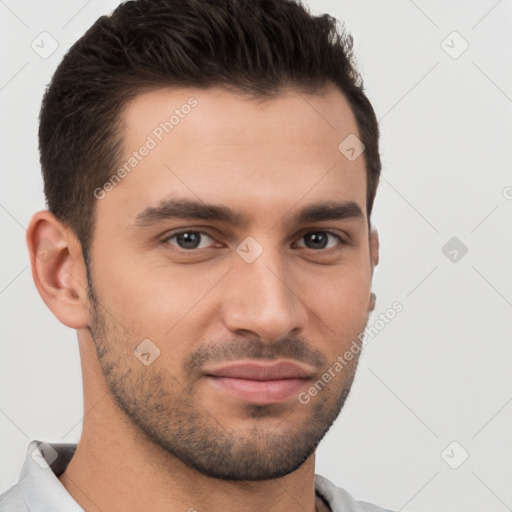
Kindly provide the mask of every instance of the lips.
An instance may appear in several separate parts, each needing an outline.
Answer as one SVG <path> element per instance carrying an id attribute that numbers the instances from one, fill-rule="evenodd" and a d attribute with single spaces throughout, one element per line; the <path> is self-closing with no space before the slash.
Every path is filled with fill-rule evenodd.
<path id="1" fill-rule="evenodd" d="M 216 390 L 242 401 L 260 405 L 265 405 L 282 402 L 296 396 L 313 374 L 310 369 L 298 364 L 287 361 L 282 361 L 270 363 L 248 361 L 233 363 L 220 367 L 208 369 L 205 373 L 208 381 Z"/>
<path id="2" fill-rule="evenodd" d="M 282 361 L 270 364 L 250 362 L 242 363 L 235 363 L 207 371 L 207 375 L 218 377 L 226 377 L 250 380 L 265 381 L 287 379 L 307 379 L 311 377 L 311 372 L 299 365 L 288 361 Z"/>

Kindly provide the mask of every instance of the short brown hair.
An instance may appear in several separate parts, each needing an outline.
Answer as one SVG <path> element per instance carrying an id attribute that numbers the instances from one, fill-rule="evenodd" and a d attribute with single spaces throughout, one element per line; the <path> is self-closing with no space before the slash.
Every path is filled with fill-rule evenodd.
<path id="1" fill-rule="evenodd" d="M 378 122 L 353 61 L 353 40 L 330 15 L 314 16 L 297 0 L 135 0 L 122 3 L 110 16 L 101 16 L 70 49 L 62 60 L 45 92 L 40 113 L 39 146 L 47 208 L 61 221 L 72 228 L 80 242 L 86 259 L 94 231 L 95 189 L 102 186 L 115 171 L 121 159 L 123 146 L 121 114 L 128 100 L 145 90 L 161 87 L 196 87 L 225 86 L 259 97 L 272 97 L 289 85 L 311 94 L 332 83 L 345 95 L 354 113 L 363 144 L 367 175 L 367 212 L 370 217 L 381 170 Z"/>

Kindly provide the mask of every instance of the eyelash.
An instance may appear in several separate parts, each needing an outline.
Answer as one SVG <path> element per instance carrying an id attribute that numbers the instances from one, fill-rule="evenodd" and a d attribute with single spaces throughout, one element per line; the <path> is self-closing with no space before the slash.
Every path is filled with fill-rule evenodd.
<path id="1" fill-rule="evenodd" d="M 308 231 L 302 234 L 299 240 L 310 234 L 325 233 L 337 239 L 342 247 L 350 244 L 339 235 L 339 234 L 327 229 L 322 230 L 316 230 Z M 201 234 L 213 239 L 215 238 L 206 231 L 189 229 L 180 231 L 167 236 L 161 242 L 166 245 L 172 245 L 167 242 L 181 234 L 190 233 Z M 301 247 L 302 249 L 306 249 L 314 252 L 328 254 L 341 248 L 337 246 L 325 249 L 311 249 L 307 247 Z M 183 249 L 177 246 L 173 246 L 174 250 L 183 254 L 192 254 L 208 248 L 198 249 Z"/>

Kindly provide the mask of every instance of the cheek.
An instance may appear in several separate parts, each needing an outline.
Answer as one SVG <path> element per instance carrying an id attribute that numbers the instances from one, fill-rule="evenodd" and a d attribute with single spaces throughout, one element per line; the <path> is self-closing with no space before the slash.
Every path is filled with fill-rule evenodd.
<path id="1" fill-rule="evenodd" d="M 100 301 L 116 320 L 134 336 L 153 339 L 162 343 L 187 329 L 196 329 L 201 323 L 204 308 L 208 306 L 208 297 L 213 298 L 216 283 L 221 279 L 226 270 L 223 265 L 198 267 L 193 265 L 176 266 L 163 261 L 161 257 L 131 258 L 116 253 L 115 258 L 111 257 L 94 273 L 95 287 Z"/>
<path id="2" fill-rule="evenodd" d="M 342 340 L 351 339 L 363 330 L 367 322 L 369 298 L 371 283 L 369 271 L 363 271 L 359 268 L 345 268 L 334 274 L 319 276 L 313 281 L 316 290 L 304 290 L 304 296 L 309 297 L 308 304 L 322 320 L 325 329 Z"/>

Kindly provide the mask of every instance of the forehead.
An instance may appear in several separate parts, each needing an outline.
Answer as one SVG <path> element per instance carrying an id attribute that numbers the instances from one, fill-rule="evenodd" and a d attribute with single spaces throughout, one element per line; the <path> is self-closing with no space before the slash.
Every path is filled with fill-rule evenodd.
<path id="1" fill-rule="evenodd" d="M 218 88 L 203 90 L 191 88 L 167 89 L 163 88 L 137 95 L 126 107 L 123 114 L 124 132 L 124 154 L 119 166 L 122 175 L 98 206 L 98 213 L 112 214 L 114 209 L 129 221 L 149 205 L 155 205 L 172 195 L 218 204 L 228 203 L 236 210 L 253 209 L 260 217 L 273 215 L 274 219 L 280 208 L 287 211 L 295 204 L 317 203 L 321 199 L 356 201 L 364 211 L 366 204 L 366 179 L 364 155 L 352 161 L 340 151 L 339 146 L 347 137 L 359 137 L 354 115 L 345 97 L 336 89 L 329 89 L 320 94 L 311 95 L 289 90 L 272 99 L 260 99 Z"/>
<path id="2" fill-rule="evenodd" d="M 354 116 L 346 98 L 338 89 L 331 87 L 313 95 L 294 90 L 284 90 L 274 97 L 256 97 L 216 87 L 208 89 L 180 88 L 175 89 L 163 88 L 140 94 L 126 105 L 122 118 L 126 129 L 125 138 L 128 148 L 136 147 L 143 138 L 149 135 L 158 143 L 170 143 L 180 136 L 210 145 L 243 145 L 246 150 L 259 144 L 274 145 L 297 143 L 302 145 L 306 138 L 310 146 L 324 143 L 328 131 L 335 140 L 350 134 L 359 135 Z"/>

